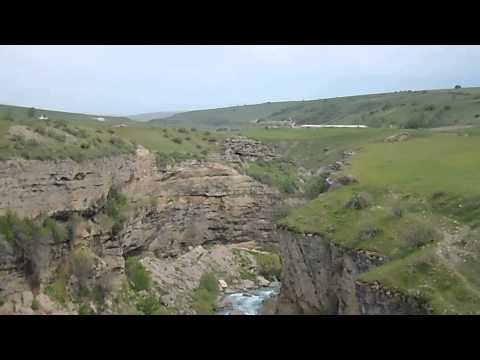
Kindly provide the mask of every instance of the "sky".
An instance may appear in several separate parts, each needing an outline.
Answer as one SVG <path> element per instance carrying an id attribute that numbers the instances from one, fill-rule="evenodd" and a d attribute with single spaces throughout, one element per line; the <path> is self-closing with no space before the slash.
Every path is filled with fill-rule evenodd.
<path id="1" fill-rule="evenodd" d="M 480 46 L 312 46 L 275 45 L 175 46 L 67 46 L 21 45 L 15 46 L 0 46 L 0 103 L 57 110 L 108 115 L 127 115 L 164 111 L 182 111 L 259 103 L 270 101 L 304 100 L 392 91 L 451 88 L 458 84 L 463 87 L 480 86 Z"/>

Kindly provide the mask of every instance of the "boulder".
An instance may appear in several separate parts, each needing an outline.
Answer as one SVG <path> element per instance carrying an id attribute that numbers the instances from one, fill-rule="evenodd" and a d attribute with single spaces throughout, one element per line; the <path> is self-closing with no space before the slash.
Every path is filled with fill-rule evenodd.
<path id="1" fill-rule="evenodd" d="M 270 282 L 262 276 L 258 276 L 257 278 L 257 282 L 259 286 L 266 287 L 270 285 Z"/>
<path id="2" fill-rule="evenodd" d="M 359 209 L 364 209 L 371 205 L 372 200 L 370 194 L 366 193 L 367 192 L 363 192 L 356 194 L 349 200 L 345 206 L 346 208 Z"/>
<path id="3" fill-rule="evenodd" d="M 402 133 L 389 136 L 384 139 L 384 142 L 399 142 L 408 140 L 412 138 L 413 136 L 412 134 L 408 133 L 404 132 L 406 133 Z"/>
<path id="4" fill-rule="evenodd" d="M 227 288 L 228 286 L 226 282 L 224 281 L 226 280 L 220 279 L 218 280 L 219 286 L 220 286 L 222 290 Z"/>
<path id="5" fill-rule="evenodd" d="M 256 286 L 254 282 L 250 280 L 246 279 L 247 280 L 243 280 L 240 285 L 241 288 L 250 289 L 255 288 Z"/>

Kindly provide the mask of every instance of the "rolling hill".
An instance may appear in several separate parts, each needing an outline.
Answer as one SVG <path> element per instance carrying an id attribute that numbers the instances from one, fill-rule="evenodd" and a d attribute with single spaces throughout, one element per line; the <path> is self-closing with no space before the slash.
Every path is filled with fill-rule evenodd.
<path id="1" fill-rule="evenodd" d="M 128 116 L 129 119 L 136 121 L 141 121 L 141 122 L 145 121 L 149 121 L 155 119 L 161 119 L 173 116 L 180 112 L 155 112 L 151 113 L 146 113 L 131 115 Z"/>
<path id="2" fill-rule="evenodd" d="M 207 128 L 224 127 L 237 128 L 241 127 L 252 126 L 256 120 L 266 117 L 288 107 L 293 106 L 296 102 L 270 102 L 261 104 L 237 106 L 222 108 L 192 111 L 176 114 L 173 116 L 163 119 L 154 119 L 151 123 L 159 126 L 170 127 L 188 127 Z"/>
<path id="3" fill-rule="evenodd" d="M 434 90 L 410 91 L 343 97 L 305 101 L 279 102 L 186 112 L 163 119 L 152 120 L 152 124 L 163 126 L 208 128 L 223 127 L 234 127 L 263 126 L 285 124 L 291 117 L 298 124 L 363 124 L 373 127 L 391 127 L 428 128 L 455 125 L 475 125 L 480 123 L 480 87 L 469 88 Z"/>
<path id="4" fill-rule="evenodd" d="M 20 120 L 37 119 L 42 115 L 47 117 L 51 120 L 55 120 L 76 121 L 81 120 L 89 122 L 91 121 L 100 122 L 94 118 L 103 118 L 107 122 L 126 122 L 131 121 L 126 117 L 110 116 L 89 114 L 66 112 L 33 108 L 9 105 L 0 105 L 0 119 L 5 120 Z"/>

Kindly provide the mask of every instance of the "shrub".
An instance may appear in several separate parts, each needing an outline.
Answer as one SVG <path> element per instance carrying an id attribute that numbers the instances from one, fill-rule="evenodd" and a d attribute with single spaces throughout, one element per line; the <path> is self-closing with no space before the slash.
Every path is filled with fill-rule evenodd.
<path id="1" fill-rule="evenodd" d="M 32 302 L 31 309 L 35 311 L 39 310 L 39 304 L 37 299 L 35 297 Z"/>
<path id="2" fill-rule="evenodd" d="M 289 178 L 283 178 L 279 180 L 279 189 L 283 192 L 287 194 L 294 194 L 297 189 L 296 183 L 291 179 Z"/>
<path id="3" fill-rule="evenodd" d="M 180 133 L 187 133 L 187 129 L 183 128 L 179 128 L 178 131 Z"/>
<path id="4" fill-rule="evenodd" d="M 135 291 L 147 290 L 151 287 L 151 280 L 150 275 L 141 263 L 137 257 L 129 257 L 126 261 L 126 270 L 127 276 L 131 283 Z"/>
<path id="5" fill-rule="evenodd" d="M 121 147 L 126 146 L 126 143 L 121 137 L 117 136 L 113 135 L 115 136 L 111 136 L 110 140 L 109 140 L 111 144 L 117 147 Z"/>
<path id="6" fill-rule="evenodd" d="M 109 216 L 115 220 L 121 220 L 120 211 L 123 208 L 127 205 L 128 201 L 126 196 L 120 192 L 118 188 L 114 186 L 112 186 L 108 193 L 106 201 L 104 205 L 104 212 Z"/>
<path id="7" fill-rule="evenodd" d="M 272 281 L 274 278 L 279 279 L 281 275 L 282 266 L 280 256 L 275 253 L 253 253 L 255 257 L 258 268 L 259 274 Z"/>
<path id="8" fill-rule="evenodd" d="M 48 130 L 46 133 L 47 136 L 56 140 L 60 142 L 64 142 L 66 141 L 66 137 L 64 134 L 58 133 L 52 130 Z"/>
<path id="9" fill-rule="evenodd" d="M 28 117 L 30 118 L 34 118 L 35 116 L 35 108 L 29 108 L 28 111 Z"/>
<path id="10" fill-rule="evenodd" d="M 44 127 L 38 126 L 40 127 L 37 127 L 33 130 L 37 133 L 41 135 L 44 135 L 44 137 L 47 133 L 46 129 Z"/>
<path id="11" fill-rule="evenodd" d="M 55 300 L 61 304 L 65 304 L 67 296 L 66 284 L 64 280 L 65 279 L 59 279 L 52 284 L 48 285 L 45 289 L 46 294 L 51 298 Z"/>
<path id="12" fill-rule="evenodd" d="M 451 106 L 449 105 L 445 105 L 444 108 L 445 111 L 447 111 L 451 109 Z"/>
<path id="13" fill-rule="evenodd" d="M 81 304 L 79 308 L 78 316 L 79 315 L 92 315 L 92 311 L 90 307 L 86 304 Z"/>
<path id="14" fill-rule="evenodd" d="M 40 284 L 41 275 L 48 267 L 50 252 L 50 248 L 48 244 L 49 231 L 31 219 L 20 219 L 11 212 L 7 212 L 5 217 L 0 218 L 0 231 L 8 242 L 14 246 L 22 267 L 30 284 L 33 289 L 37 289 Z"/>
<path id="15" fill-rule="evenodd" d="M 193 298 L 193 307 L 197 314 L 212 314 L 215 310 L 215 305 L 217 297 L 219 293 L 218 281 L 216 277 L 213 273 L 206 273 L 202 275 L 198 288 L 194 291 Z"/>
<path id="16" fill-rule="evenodd" d="M 13 120 L 12 114 L 10 109 L 9 108 L 4 116 L 4 120 L 10 121 L 14 121 Z"/>
<path id="17" fill-rule="evenodd" d="M 435 106 L 433 105 L 426 105 L 424 108 L 425 111 L 433 111 L 435 110 Z"/>
<path id="18" fill-rule="evenodd" d="M 79 281 L 80 288 L 83 289 L 87 288 L 87 283 L 89 279 L 93 274 L 94 270 L 94 259 L 91 253 L 84 249 L 78 250 L 72 253 L 71 258 L 71 268 L 73 275 L 75 275 Z"/>
<path id="19" fill-rule="evenodd" d="M 212 293 L 213 293 L 217 294 L 219 290 L 218 283 L 218 281 L 216 277 L 213 273 L 207 273 L 202 275 L 199 286 L 201 288 L 203 288 Z"/>
<path id="20" fill-rule="evenodd" d="M 314 199 L 320 194 L 326 191 L 328 186 L 326 182 L 326 175 L 325 175 L 310 178 L 305 187 L 305 197 L 310 200 Z"/>
<path id="21" fill-rule="evenodd" d="M 389 102 L 387 102 L 382 108 L 383 111 L 385 111 L 389 110 L 393 108 L 393 105 Z"/>
<path id="22" fill-rule="evenodd" d="M 148 294 L 148 295 L 141 297 L 140 298 L 137 303 L 137 309 L 143 313 L 145 315 L 152 315 L 158 312 L 159 312 L 160 308 L 161 308 L 161 304 L 158 298 L 158 297 L 153 294 Z"/>
<path id="23" fill-rule="evenodd" d="M 25 141 L 25 145 L 29 147 L 36 147 L 40 146 L 40 143 L 35 139 L 29 139 Z"/>
<path id="24" fill-rule="evenodd" d="M 433 226 L 427 223 L 421 222 L 415 222 L 404 228 L 401 234 L 402 239 L 410 246 L 414 248 L 418 248 L 428 243 L 433 242 L 439 239 L 440 235 Z"/>
<path id="25" fill-rule="evenodd" d="M 172 139 L 172 141 L 178 144 L 180 144 L 184 141 L 181 139 L 182 138 L 176 137 Z"/>
<path id="26" fill-rule="evenodd" d="M 370 224 L 366 226 L 366 227 L 359 231 L 358 238 L 359 241 L 366 241 L 374 238 L 382 234 L 383 234 L 383 230 L 380 228 L 372 224 Z"/>
<path id="27" fill-rule="evenodd" d="M 277 221 L 286 217 L 290 214 L 292 208 L 284 203 L 281 203 L 273 207 L 272 212 L 272 216 L 274 221 Z"/>
<path id="28" fill-rule="evenodd" d="M 69 218 L 69 220 L 67 224 L 67 238 L 69 242 L 73 242 L 76 238 L 78 234 L 79 227 L 83 219 L 79 214 L 75 213 Z"/>
<path id="29" fill-rule="evenodd" d="M 360 192 L 362 193 L 355 193 L 351 199 L 349 200 L 345 206 L 347 208 L 356 209 L 358 210 L 367 208 L 371 203 L 372 202 L 371 197 L 368 193 L 364 192 Z"/>
<path id="30" fill-rule="evenodd" d="M 69 155 L 72 160 L 78 163 L 79 163 L 86 160 L 87 158 L 87 157 L 84 153 L 80 152 L 76 151 L 78 152 L 74 152 Z"/>
<path id="31" fill-rule="evenodd" d="M 60 243 L 64 242 L 67 238 L 67 235 L 62 227 L 59 226 L 56 221 L 52 218 L 48 218 L 44 221 L 43 226 L 46 228 L 51 232 L 53 238 L 56 243 Z"/>
<path id="32" fill-rule="evenodd" d="M 403 125 L 404 128 L 407 128 L 414 129 L 427 127 L 428 123 L 428 122 L 422 112 L 419 115 L 409 118 Z"/>
<path id="33" fill-rule="evenodd" d="M 103 304 L 108 296 L 113 290 L 113 274 L 111 273 L 106 273 L 101 276 L 97 282 L 95 289 L 95 294 L 96 302 L 100 304 Z"/>

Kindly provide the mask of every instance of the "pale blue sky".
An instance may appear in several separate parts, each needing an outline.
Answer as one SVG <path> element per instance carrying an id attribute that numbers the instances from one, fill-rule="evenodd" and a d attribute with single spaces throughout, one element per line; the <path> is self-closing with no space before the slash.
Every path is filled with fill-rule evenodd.
<path id="1" fill-rule="evenodd" d="M 258 103 L 269 101 L 301 100 L 391 91 L 448 88 L 460 83 L 463 87 L 480 85 L 480 46 L 256 46 L 0 46 L 0 103 L 87 113 L 124 115 L 149 112 L 186 110 Z"/>

